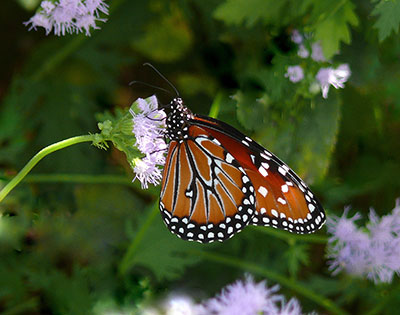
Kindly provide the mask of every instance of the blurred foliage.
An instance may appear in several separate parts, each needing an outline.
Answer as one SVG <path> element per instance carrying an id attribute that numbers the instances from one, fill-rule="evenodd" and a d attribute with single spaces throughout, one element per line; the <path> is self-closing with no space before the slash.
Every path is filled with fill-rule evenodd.
<path id="1" fill-rule="evenodd" d="M 122 114 L 136 98 L 157 94 L 162 104 L 169 103 L 171 96 L 139 83 L 129 86 L 129 81 L 136 80 L 169 89 L 169 85 L 142 63 L 151 62 L 176 86 L 189 108 L 196 113 L 209 114 L 211 105 L 218 95 L 218 117 L 246 133 L 283 159 L 310 184 L 329 213 L 341 214 L 346 204 L 365 214 L 373 206 L 380 215 L 390 211 L 400 193 L 400 91 L 398 87 L 400 80 L 399 0 L 343 0 L 339 1 L 317 0 L 294 1 L 250 0 L 202 1 L 198 0 L 148 1 L 110 0 L 110 17 L 91 37 L 71 35 L 64 37 L 45 36 L 43 30 L 29 32 L 21 23 L 32 16 L 38 1 L 13 0 L 2 3 L 0 31 L 3 39 L 0 81 L 0 188 L 42 147 L 71 136 L 98 132 L 96 124 Z M 268 272 L 280 276 L 268 282 L 281 281 L 285 295 L 300 297 L 304 311 L 333 312 L 317 299 L 307 298 L 306 289 L 328 299 L 349 313 L 391 314 L 399 310 L 400 284 L 397 276 L 392 284 L 377 286 L 366 280 L 353 278 L 344 274 L 332 276 L 327 268 L 324 245 L 304 238 L 295 238 L 285 233 L 268 234 L 251 227 L 223 244 L 202 245 L 181 241 L 166 230 L 157 209 L 159 187 L 140 192 L 136 185 L 128 186 L 109 183 L 49 182 L 40 182 L 21 183 L 0 205 L 0 312 L 7 314 L 104 314 L 112 312 L 135 312 L 144 305 L 173 291 L 199 292 L 198 299 L 210 296 L 248 271 L 263 279 Z M 106 152 L 84 143 L 55 153 L 43 160 L 31 173 L 39 175 L 63 174 L 96 175 L 112 174 L 133 180 L 125 155 L 111 146 Z M 313 77 L 294 84 L 284 76 L 289 65 L 300 64 L 311 72 L 317 70 L 317 64 L 297 57 L 297 46 L 289 39 L 294 28 L 307 33 L 314 42 L 319 41 L 327 58 L 335 64 L 348 63 L 353 73 L 344 90 L 330 89 L 328 99 L 311 93 L 308 84 Z M 215 261 L 209 257 L 226 257 Z M 220 256 L 205 256 L 209 252 Z"/>

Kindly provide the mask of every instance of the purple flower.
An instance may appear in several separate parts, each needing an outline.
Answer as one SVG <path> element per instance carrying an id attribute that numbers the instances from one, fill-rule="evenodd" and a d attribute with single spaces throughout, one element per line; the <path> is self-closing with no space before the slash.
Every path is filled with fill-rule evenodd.
<path id="1" fill-rule="evenodd" d="M 317 42 L 315 43 L 313 43 L 311 48 L 312 48 L 311 58 L 315 61 L 319 62 L 323 62 L 327 60 L 326 59 L 324 55 L 323 56 L 323 51 L 321 45 Z"/>
<path id="2" fill-rule="evenodd" d="M 301 44 L 303 41 L 303 37 L 297 29 L 294 29 L 292 32 L 291 36 L 291 40 L 295 43 L 297 44 Z"/>
<path id="3" fill-rule="evenodd" d="M 300 81 L 304 78 L 304 72 L 301 66 L 297 65 L 295 66 L 289 66 L 285 75 L 285 77 L 289 77 L 289 80 L 294 83 L 296 83 Z"/>
<path id="4" fill-rule="evenodd" d="M 299 57 L 303 58 L 307 58 L 309 56 L 309 52 L 303 44 L 299 45 L 299 48 L 297 53 Z"/>
<path id="5" fill-rule="evenodd" d="M 316 76 L 316 78 L 320 85 L 323 97 L 323 98 L 327 98 L 328 93 L 330 85 L 331 85 L 337 89 L 340 88 L 344 88 L 344 83 L 347 81 L 351 74 L 350 68 L 349 68 L 348 64 L 341 64 L 336 70 L 331 67 L 325 68 L 320 68 Z"/>
<path id="6" fill-rule="evenodd" d="M 55 35 L 61 36 L 67 33 L 76 33 L 85 32 L 85 35 L 90 36 L 90 29 L 99 29 L 95 22 L 104 22 L 107 20 L 99 18 L 99 12 L 106 14 L 108 14 L 108 5 L 102 0 L 59 0 L 58 2 L 42 1 L 40 8 L 36 14 L 28 21 L 23 23 L 27 26 L 29 26 L 29 30 L 39 27 L 43 27 L 46 31 L 46 36 L 53 30 Z"/>
<path id="7" fill-rule="evenodd" d="M 134 171 L 136 174 L 135 180 L 137 177 L 141 183 L 143 188 L 147 189 L 149 184 L 158 185 L 162 178 L 161 168 L 165 163 L 165 154 L 167 147 L 163 137 L 165 130 L 165 112 L 158 109 L 157 97 L 153 96 L 146 100 L 140 98 L 136 101 L 139 113 L 135 113 L 131 108 L 130 112 L 132 116 L 133 126 L 133 132 L 136 138 L 135 146 L 146 156 L 141 159 L 137 159 L 132 162 Z"/>
<path id="8" fill-rule="evenodd" d="M 391 214 L 379 218 L 372 208 L 369 217 L 370 221 L 364 230 L 362 230 L 354 224 L 361 216 L 358 214 L 351 218 L 347 218 L 347 208 L 341 218 L 335 217 L 327 218 L 328 233 L 332 234 L 328 246 L 328 253 L 330 268 L 335 274 L 343 270 L 350 274 L 365 277 L 377 283 L 388 283 L 392 282 L 394 274 L 400 274 L 400 206 L 398 199 L 396 205 Z"/>
<path id="9" fill-rule="evenodd" d="M 279 288 L 276 284 L 273 288 L 268 288 L 265 281 L 256 284 L 251 276 L 247 276 L 244 281 L 240 280 L 228 286 L 222 290 L 221 294 L 202 303 L 204 308 L 200 314 L 239 315 L 273 314 L 289 314 L 294 315 L 301 314 L 301 309 L 297 300 L 291 299 L 287 304 L 284 297 L 276 294 Z"/>
<path id="10" fill-rule="evenodd" d="M 172 295 L 168 297 L 164 303 L 164 307 L 165 313 L 167 315 L 197 315 L 201 310 L 201 306 L 195 304 L 193 300 L 188 296 L 184 295 Z"/>

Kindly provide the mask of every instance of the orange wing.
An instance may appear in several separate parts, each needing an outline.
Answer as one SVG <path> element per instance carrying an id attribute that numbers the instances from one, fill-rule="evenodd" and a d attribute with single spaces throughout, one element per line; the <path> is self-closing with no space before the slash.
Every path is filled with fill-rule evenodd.
<path id="1" fill-rule="evenodd" d="M 232 136 L 228 136 L 220 131 L 204 126 L 203 128 L 220 142 L 239 163 L 244 169 L 250 179 L 256 194 L 256 212 L 252 220 L 253 225 L 271 226 L 299 234 L 312 233 L 321 228 L 325 221 L 325 215 L 322 207 L 319 202 L 314 196 L 306 184 L 282 161 L 270 152 L 262 147 L 250 138 L 243 135 L 243 139 L 240 141 Z M 236 130 L 235 136 L 239 137 L 243 134 Z"/>
<path id="2" fill-rule="evenodd" d="M 207 243 L 217 240 L 222 241 L 241 231 L 244 227 L 250 223 L 255 213 L 255 190 L 248 175 L 235 158 L 223 148 L 218 140 L 210 136 L 203 128 L 196 126 L 191 126 L 189 130 L 189 137 L 179 141 L 170 141 L 168 154 L 164 168 L 160 201 L 160 210 L 167 227 L 180 238 Z"/>

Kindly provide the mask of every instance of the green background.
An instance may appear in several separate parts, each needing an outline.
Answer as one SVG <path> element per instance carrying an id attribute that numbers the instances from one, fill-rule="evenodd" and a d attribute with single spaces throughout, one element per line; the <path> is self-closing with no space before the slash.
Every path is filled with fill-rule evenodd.
<path id="1" fill-rule="evenodd" d="M 137 80 L 169 89 L 168 84 L 142 63 L 151 62 L 176 86 L 188 107 L 195 113 L 214 115 L 249 135 L 289 164 L 311 187 L 330 215 L 341 215 L 348 204 L 366 219 L 370 206 L 380 215 L 390 212 L 400 194 L 400 40 L 397 32 L 400 20 L 400 1 L 261 0 L 111 1 L 109 20 L 89 37 L 81 35 L 45 36 L 43 29 L 29 32 L 23 25 L 35 12 L 37 1 L 18 0 L 1 2 L 0 37 L 2 41 L 0 52 L 0 187 L 16 174 L 37 151 L 50 144 L 73 136 L 98 132 L 97 119 L 104 117 L 101 113 L 127 109 L 135 99 L 156 93 L 162 105 L 170 102 L 170 95 L 140 84 L 129 86 L 130 81 Z M 326 227 L 314 237 L 299 237 L 265 228 L 249 228 L 223 244 L 200 245 L 182 241 L 170 234 L 162 222 L 157 209 L 159 187 L 143 191 L 138 182 L 130 183 L 134 176 L 123 153 L 112 147 L 105 151 L 85 143 L 64 149 L 45 158 L 0 205 L 0 312 L 7 314 L 103 314 L 110 310 L 133 313 L 175 291 L 186 292 L 198 302 L 212 296 L 247 272 L 253 274 L 257 280 L 266 279 L 270 285 L 280 283 L 283 295 L 300 299 L 304 312 L 370 314 L 392 314 L 400 308 L 400 283 L 396 275 L 392 284 L 380 285 L 344 274 L 333 276 L 329 273 L 326 257 Z M 294 28 L 311 35 L 312 41 L 319 41 L 327 58 L 335 64 L 348 63 L 353 73 L 343 90 L 330 89 L 327 99 L 309 92 L 308 87 L 318 69 L 329 64 L 300 59 L 290 35 Z M 284 76 L 288 66 L 302 64 L 307 78 L 295 85 Z"/>

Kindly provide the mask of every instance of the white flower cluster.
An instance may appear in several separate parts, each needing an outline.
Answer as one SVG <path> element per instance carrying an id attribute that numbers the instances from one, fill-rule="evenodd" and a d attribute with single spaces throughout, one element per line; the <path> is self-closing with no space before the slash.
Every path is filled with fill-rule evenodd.
<path id="1" fill-rule="evenodd" d="M 344 84 L 350 76 L 351 72 L 348 64 L 340 64 L 337 68 L 329 67 L 321 67 L 315 77 L 318 90 L 321 90 L 323 98 L 327 98 L 330 85 L 336 88 L 344 88 Z M 298 45 L 298 56 L 304 59 L 309 57 L 310 53 L 304 44 L 304 39 L 298 30 L 294 30 L 291 37 L 292 41 Z M 299 64 L 294 66 L 289 66 L 285 75 L 291 82 L 296 83 L 304 79 L 304 70 Z M 317 62 L 325 62 L 327 61 L 323 53 L 321 45 L 317 42 L 311 44 L 311 59 Z M 312 87 L 316 84 L 312 84 L 310 88 L 312 91 Z"/>
<path id="2" fill-rule="evenodd" d="M 163 166 L 165 163 L 165 154 L 167 147 L 163 137 L 165 129 L 165 112 L 158 109 L 157 97 L 153 96 L 145 100 L 140 98 L 135 102 L 137 103 L 139 112 L 135 113 L 131 108 L 130 112 L 133 117 L 133 129 L 132 131 L 136 138 L 136 142 L 135 146 L 146 156 L 141 159 L 133 161 L 136 176 L 142 184 L 142 188 L 148 188 L 148 183 L 158 185 L 162 178 L 161 169 L 157 166 Z"/>
<path id="3" fill-rule="evenodd" d="M 369 222 L 364 230 L 360 228 L 354 222 L 362 217 L 358 213 L 351 218 L 347 218 L 348 208 L 344 213 L 342 217 L 331 216 L 327 222 L 328 231 L 331 235 L 328 247 L 328 255 L 330 259 L 330 268 L 335 274 L 343 270 L 352 275 L 365 277 L 372 280 L 376 283 L 391 283 L 393 279 L 394 274 L 400 274 L 400 200 L 396 200 L 396 205 L 391 214 L 379 218 L 372 208 L 369 217 Z"/>
<path id="4" fill-rule="evenodd" d="M 27 26 L 29 26 L 29 30 L 39 27 L 43 27 L 46 31 L 46 35 L 53 31 L 55 35 L 59 36 L 64 35 L 67 33 L 79 33 L 83 32 L 88 36 L 90 36 L 90 29 L 100 29 L 96 24 L 97 21 L 106 22 L 106 19 L 100 18 L 100 12 L 104 14 L 108 15 L 108 5 L 102 0 L 68 0 L 50 1 L 46 0 L 41 2 L 41 5 L 37 13 L 28 21 L 23 23 Z"/>
<path id="5" fill-rule="evenodd" d="M 163 314 L 172 315 L 206 315 L 210 314 L 227 315 L 252 315 L 263 314 L 286 315 L 302 315 L 301 307 L 297 299 L 293 298 L 287 301 L 283 295 L 277 294 L 279 287 L 278 285 L 268 288 L 265 281 L 256 283 L 251 276 L 247 276 L 244 280 L 239 280 L 234 283 L 223 288 L 221 293 L 215 297 L 202 302 L 201 304 L 197 304 L 189 297 L 185 295 L 171 295 L 163 304 L 161 309 L 154 308 L 146 309 L 141 312 L 142 315 L 159 315 Z"/>

